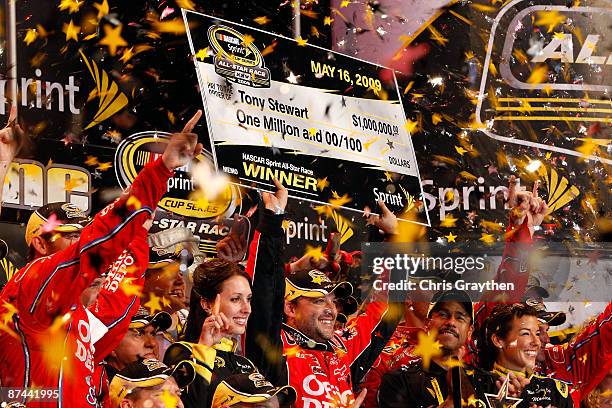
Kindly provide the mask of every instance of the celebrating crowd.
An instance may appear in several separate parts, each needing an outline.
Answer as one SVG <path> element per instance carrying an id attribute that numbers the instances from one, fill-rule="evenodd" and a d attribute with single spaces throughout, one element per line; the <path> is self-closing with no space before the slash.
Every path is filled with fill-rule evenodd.
<path id="1" fill-rule="evenodd" d="M 249 243 L 241 230 L 241 220 L 237 218 L 229 235 L 217 244 L 217 258 L 203 258 L 197 249 L 197 240 L 188 230 L 177 228 L 152 234 L 148 232 L 156 207 L 174 170 L 187 164 L 203 149 L 192 130 L 200 117 L 199 111 L 180 132 L 172 135 L 162 156 L 148 164 L 124 193 L 91 219 L 71 203 L 50 203 L 34 211 L 26 227 L 29 263 L 13 275 L 0 294 L 0 384 L 4 392 L 22 390 L 3 406 L 52 407 L 319 407 L 552 407 L 605 406 L 605 392 L 592 399 L 612 368 L 612 339 L 611 304 L 565 343 L 552 345 L 547 330 L 566 321 L 564 313 L 546 311 L 543 288 L 530 286 L 519 255 L 508 245 L 495 279 L 516 282 L 521 300 L 493 292 L 476 304 L 464 291 L 452 290 L 433 293 L 430 301 L 397 300 L 384 291 L 371 290 L 362 301 L 353 297 L 354 288 L 338 266 L 360 256 L 333 250 L 319 257 L 309 254 L 287 265 L 283 261 L 283 224 L 288 192 L 276 179 L 276 193 L 262 193 L 256 230 Z M 508 241 L 528 247 L 547 209 L 535 191 L 515 193 L 511 179 Z M 380 202 L 380 216 L 369 215 L 371 227 L 391 241 L 399 228 L 396 217 Z M 12 160 L 20 130 L 13 122 L 0 133 L 1 166 Z M 382 279 L 397 280 L 396 271 L 385 271 Z M 44 398 L 34 390 L 54 390 Z M 246 265 L 239 262 L 247 254 Z"/>

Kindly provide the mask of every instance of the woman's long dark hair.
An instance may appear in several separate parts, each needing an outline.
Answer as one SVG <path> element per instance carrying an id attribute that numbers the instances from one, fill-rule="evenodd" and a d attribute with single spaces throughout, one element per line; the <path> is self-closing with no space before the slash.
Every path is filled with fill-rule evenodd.
<path id="1" fill-rule="evenodd" d="M 479 363 L 482 368 L 487 370 L 491 370 L 498 357 L 499 349 L 493 344 L 492 337 L 495 333 L 498 338 L 505 339 L 512 327 L 512 323 L 515 317 L 520 318 L 524 316 L 533 316 L 537 317 L 537 310 L 531 306 L 523 303 L 517 303 L 513 304 L 497 304 L 482 326 L 478 334 L 478 349 Z"/>
<path id="2" fill-rule="evenodd" d="M 234 276 L 242 276 L 252 285 L 250 277 L 238 264 L 218 258 L 209 258 L 197 267 L 193 274 L 193 287 L 191 291 L 189 311 L 183 340 L 188 342 L 197 343 L 200 337 L 202 326 L 208 314 L 202 307 L 200 302 L 202 298 L 213 303 L 216 297 L 222 290 L 223 283 L 228 279 Z"/>

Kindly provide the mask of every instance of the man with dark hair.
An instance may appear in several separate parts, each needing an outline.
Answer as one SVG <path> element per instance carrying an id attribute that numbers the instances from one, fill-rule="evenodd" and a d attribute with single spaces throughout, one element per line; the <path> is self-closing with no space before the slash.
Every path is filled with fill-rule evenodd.
<path id="1" fill-rule="evenodd" d="M 437 341 L 440 345 L 441 354 L 433 358 L 428 367 L 420 359 L 384 375 L 378 392 L 378 403 L 380 407 L 426 407 L 443 405 L 448 399 L 452 399 L 451 384 L 449 380 L 450 371 L 454 366 L 457 371 L 461 365 L 459 361 L 461 351 L 472 332 L 473 326 L 473 309 L 471 299 L 465 291 L 452 291 L 437 292 L 432 299 L 428 312 L 428 320 L 426 329 L 429 334 L 435 333 Z M 474 398 L 481 398 L 485 392 L 491 392 L 495 390 L 495 385 L 486 373 L 479 373 L 477 368 L 470 367 L 458 372 L 459 376 L 468 380 L 462 381 L 462 387 L 471 390 L 471 392 L 461 391 L 462 398 L 467 400 L 470 395 Z M 470 375 L 465 374 L 469 371 Z"/>
<path id="2" fill-rule="evenodd" d="M 376 291 L 364 311 L 348 322 L 344 329 L 336 331 L 335 326 L 338 313 L 337 300 L 352 295 L 352 286 L 347 282 L 332 282 L 325 272 L 315 269 L 299 271 L 284 278 L 284 267 L 278 261 L 283 233 L 281 227 L 281 219 L 277 219 L 270 234 L 276 241 L 270 245 L 269 251 L 249 261 L 247 271 L 254 276 L 252 301 L 253 311 L 247 332 L 245 354 L 271 382 L 277 385 L 288 384 L 294 387 L 297 393 L 296 407 L 351 406 L 360 406 L 366 393 L 355 395 L 354 390 L 393 333 L 401 315 L 390 306 L 387 291 Z M 396 233 L 397 219 L 381 202 L 382 216 L 376 226 L 388 225 L 387 233 Z M 283 299 L 282 292 L 284 288 L 284 324 L 279 321 L 282 317 L 275 308 Z M 250 245 L 261 245 L 257 234 Z M 260 318 L 254 318 L 255 310 L 264 315 Z M 266 207 L 274 208 L 273 203 L 266 203 Z M 349 315 L 351 310 L 344 310 Z M 278 369 L 275 364 L 286 371 Z"/>

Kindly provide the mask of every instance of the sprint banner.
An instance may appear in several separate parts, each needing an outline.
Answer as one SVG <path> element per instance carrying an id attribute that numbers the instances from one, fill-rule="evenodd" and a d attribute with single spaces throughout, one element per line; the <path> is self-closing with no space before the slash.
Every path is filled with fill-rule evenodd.
<path id="1" fill-rule="evenodd" d="M 386 68 L 308 45 L 305 40 L 292 40 L 255 29 L 185 10 L 183 14 L 200 86 L 215 163 L 218 169 L 235 177 L 238 184 L 274 191 L 273 176 L 286 186 L 292 197 L 362 212 L 366 206 L 376 210 L 376 201 L 381 200 L 401 218 L 417 208 L 420 216 L 417 222 L 430 224 L 423 202 L 422 192 L 416 160 L 394 74 Z M 379 78 L 385 70 L 391 80 L 387 83 Z"/>

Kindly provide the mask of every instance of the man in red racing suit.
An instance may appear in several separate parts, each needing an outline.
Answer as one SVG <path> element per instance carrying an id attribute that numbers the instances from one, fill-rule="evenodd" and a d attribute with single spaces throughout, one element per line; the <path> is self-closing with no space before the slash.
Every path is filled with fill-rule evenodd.
<path id="1" fill-rule="evenodd" d="M 338 314 L 333 297 L 344 297 L 352 294 L 352 287 L 348 282 L 332 283 L 324 272 L 315 269 L 298 272 L 284 279 L 284 268 L 280 259 L 280 251 L 284 234 L 281 228 L 282 216 L 273 214 L 275 209 L 284 207 L 278 190 L 275 196 L 264 194 L 264 221 L 258 229 L 251 244 L 250 256 L 246 271 L 253 277 L 252 313 L 246 333 L 245 354 L 274 385 L 289 384 L 297 390 L 296 407 L 314 408 L 335 407 L 351 407 L 356 401 L 354 390 L 370 367 L 394 331 L 403 311 L 402 304 L 388 304 L 386 291 L 378 291 L 365 308 L 357 317 L 349 321 L 344 329 L 334 331 L 335 320 Z M 301 318 L 309 322 L 314 332 L 299 329 L 300 323 L 296 323 L 296 314 L 299 307 L 305 312 Z M 286 323 L 282 323 L 283 293 Z M 383 216 L 394 216 L 383 207 Z M 325 338 L 316 334 L 324 331 Z"/>
<path id="2" fill-rule="evenodd" d="M 182 133 L 173 135 L 162 157 L 147 165 L 135 179 L 128 191 L 96 215 L 92 223 L 83 228 L 79 238 L 63 249 L 32 261 L 14 275 L 0 294 L 0 324 L 0 379 L 3 387 L 30 389 L 35 387 L 58 390 L 49 401 L 28 401 L 28 407 L 92 406 L 88 400 L 94 385 L 91 381 L 94 364 L 94 335 L 92 327 L 94 320 L 80 303 L 81 292 L 109 266 L 128 246 L 135 236 L 147 236 L 143 224 L 150 216 L 164 193 L 173 169 L 187 164 L 202 148 L 195 134 L 190 133 L 202 113 L 198 112 L 189 122 Z M 112 342 L 98 345 L 100 359 L 114 347 Z M 112 329 L 112 321 L 105 322 L 104 312 L 100 314 L 100 325 Z M 119 321 L 129 324 L 129 318 Z M 91 384 L 85 384 L 88 376 Z"/>

